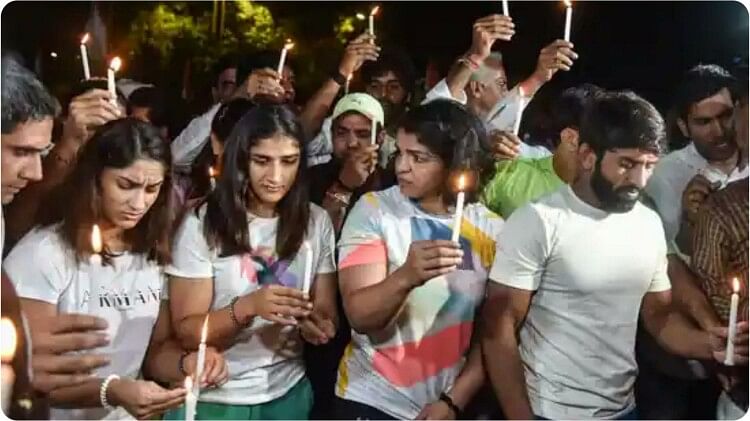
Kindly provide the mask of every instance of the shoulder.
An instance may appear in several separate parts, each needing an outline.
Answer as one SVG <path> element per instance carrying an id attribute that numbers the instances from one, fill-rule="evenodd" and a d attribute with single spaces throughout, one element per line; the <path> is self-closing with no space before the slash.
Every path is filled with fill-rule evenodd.
<path id="1" fill-rule="evenodd" d="M 56 224 L 51 226 L 35 228 L 23 237 L 13 249 L 19 249 L 34 250 L 35 254 L 54 255 L 59 255 L 63 251 L 70 251 L 71 247 L 66 243 L 61 234 L 60 230 L 61 226 Z"/>

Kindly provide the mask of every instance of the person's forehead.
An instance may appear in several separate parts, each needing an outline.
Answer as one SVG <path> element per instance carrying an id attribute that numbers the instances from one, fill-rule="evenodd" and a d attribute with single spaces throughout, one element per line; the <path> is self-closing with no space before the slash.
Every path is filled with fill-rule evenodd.
<path id="1" fill-rule="evenodd" d="M 659 160 L 659 156 L 653 152 L 641 149 L 635 148 L 618 148 L 607 151 L 609 155 L 616 159 L 628 159 L 636 162 L 645 163 L 654 163 Z"/>
<path id="2" fill-rule="evenodd" d="M 117 176 L 126 178 L 130 180 L 138 182 L 155 183 L 163 180 L 165 171 L 165 166 L 161 162 L 151 159 L 136 159 L 130 166 L 123 168 L 112 168 L 111 172 Z"/>
<path id="3" fill-rule="evenodd" d="M 18 124 L 12 133 L 2 135 L 2 142 L 6 144 L 17 147 L 28 147 L 38 149 L 44 149 L 50 144 L 52 131 L 54 123 L 51 117 L 40 120 L 31 120 Z"/>
<path id="4" fill-rule="evenodd" d="M 336 123 L 337 127 L 342 128 L 354 130 L 363 129 L 369 129 L 370 125 L 370 121 L 367 117 L 362 114 L 355 112 L 353 112 L 339 118 Z"/>
<path id="5" fill-rule="evenodd" d="M 689 116 L 693 118 L 712 118 L 728 110 L 733 108 L 733 103 L 730 92 L 727 88 L 724 88 L 715 94 L 691 105 L 689 112 Z"/>
<path id="6" fill-rule="evenodd" d="M 416 134 L 406 132 L 403 129 L 399 129 L 397 133 L 397 145 L 399 149 L 403 151 L 408 150 L 422 152 L 426 153 L 430 153 L 430 150 L 424 145 L 420 143 L 418 139 Z"/>
<path id="7" fill-rule="evenodd" d="M 298 155 L 300 152 L 300 146 L 298 141 L 291 137 L 284 135 L 277 135 L 270 138 L 261 139 L 254 145 L 250 149 L 251 155 L 262 155 L 268 157 L 281 157 L 294 155 Z"/>
<path id="8" fill-rule="evenodd" d="M 391 70 L 390 70 L 380 75 L 377 75 L 373 77 L 373 81 L 376 81 L 381 83 L 398 82 L 399 82 L 399 80 L 395 73 Z"/>

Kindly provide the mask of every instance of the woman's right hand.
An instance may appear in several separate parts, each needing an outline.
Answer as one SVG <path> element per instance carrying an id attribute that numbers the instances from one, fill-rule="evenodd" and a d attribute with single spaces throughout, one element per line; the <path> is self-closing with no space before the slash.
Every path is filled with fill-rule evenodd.
<path id="1" fill-rule="evenodd" d="M 411 242 L 406 262 L 399 268 L 404 274 L 413 287 L 417 287 L 434 278 L 451 272 L 455 270 L 461 265 L 463 258 L 463 251 L 457 243 L 449 240 L 424 240 Z"/>
<path id="2" fill-rule="evenodd" d="M 306 318 L 311 312 L 313 307 L 311 302 L 309 296 L 298 289 L 286 287 L 279 285 L 267 285 L 241 298 L 242 305 L 245 310 L 243 313 L 249 315 L 248 320 L 253 316 L 259 316 L 269 321 L 286 325 L 297 325 L 297 318 Z"/>
<path id="3" fill-rule="evenodd" d="M 182 387 L 170 390 L 166 389 L 151 381 L 124 379 L 116 379 L 109 384 L 107 393 L 109 403 L 114 406 L 120 406 L 137 419 L 149 419 L 170 409 L 178 407 L 183 403 L 187 391 Z"/>

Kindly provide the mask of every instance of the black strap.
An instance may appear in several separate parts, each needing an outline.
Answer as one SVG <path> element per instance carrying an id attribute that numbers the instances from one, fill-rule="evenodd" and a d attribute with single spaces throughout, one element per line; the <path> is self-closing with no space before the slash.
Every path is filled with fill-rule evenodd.
<path id="1" fill-rule="evenodd" d="M 452 398 L 445 393 L 441 393 L 439 400 L 442 401 L 448 405 L 450 409 L 454 412 L 455 416 L 458 417 L 461 412 L 460 408 L 453 402 Z"/>
<path id="2" fill-rule="evenodd" d="M 344 86 L 345 85 L 347 80 L 346 76 L 342 75 L 338 70 L 334 70 L 330 75 L 331 79 L 335 82 L 340 86 Z"/>

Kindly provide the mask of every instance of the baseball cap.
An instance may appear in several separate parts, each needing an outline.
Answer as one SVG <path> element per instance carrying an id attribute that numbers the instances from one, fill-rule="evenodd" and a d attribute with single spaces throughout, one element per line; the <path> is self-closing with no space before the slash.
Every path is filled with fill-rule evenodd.
<path id="1" fill-rule="evenodd" d="M 380 102 L 368 94 L 364 93 L 352 93 L 341 98 L 337 103 L 333 111 L 332 118 L 334 120 L 344 113 L 353 111 L 362 114 L 371 120 L 374 120 L 382 125 L 384 122 L 384 112 Z"/>

